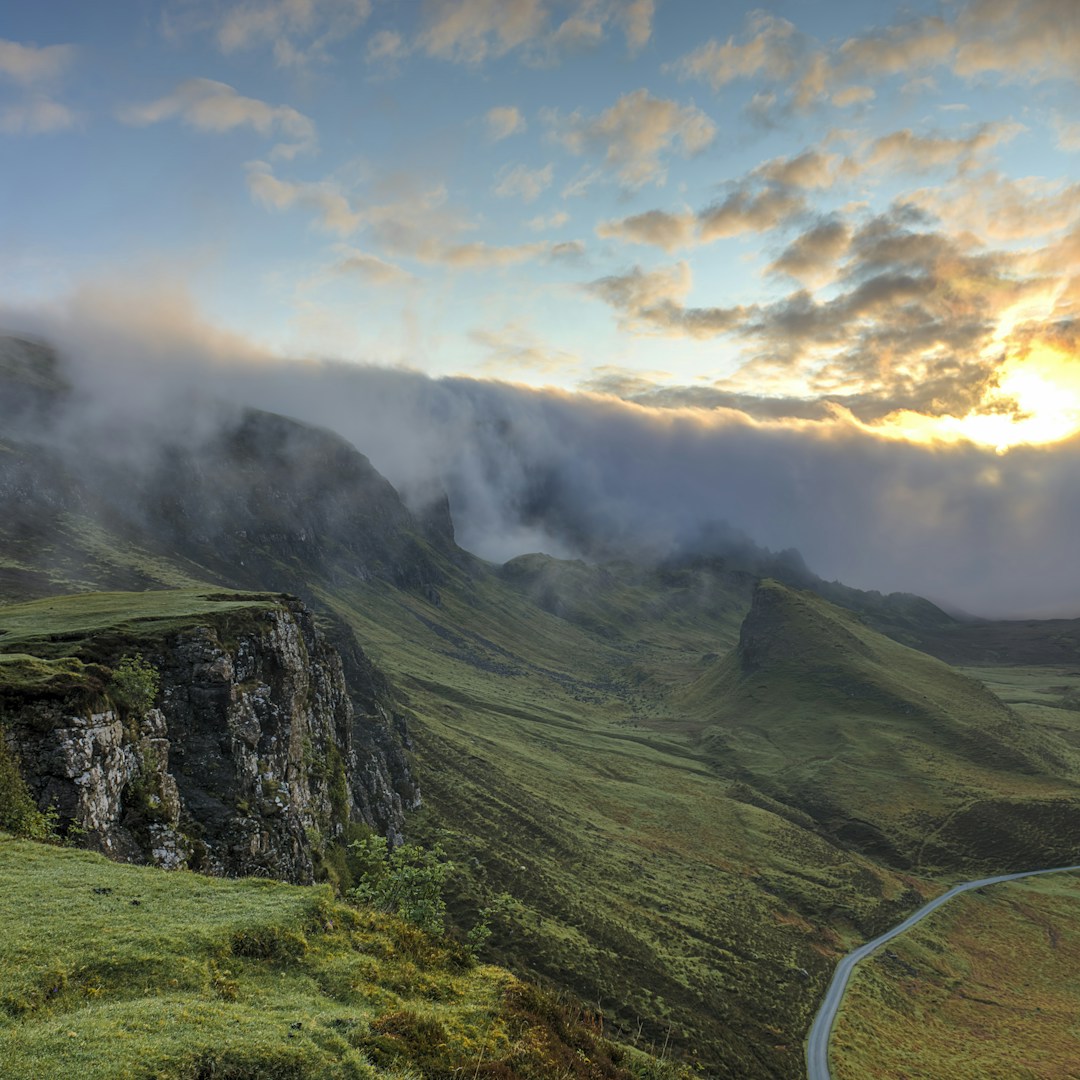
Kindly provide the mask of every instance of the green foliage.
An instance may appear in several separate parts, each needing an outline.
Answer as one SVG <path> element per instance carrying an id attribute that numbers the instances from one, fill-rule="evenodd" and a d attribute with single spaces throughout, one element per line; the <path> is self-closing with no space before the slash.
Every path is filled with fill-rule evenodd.
<path id="1" fill-rule="evenodd" d="M 191 1080 L 196 1077 L 260 1080 L 416 1080 L 421 1076 L 505 1080 L 644 1080 L 651 1060 L 606 1041 L 596 1020 L 574 1003 L 556 1003 L 499 968 L 462 965 L 460 949 L 385 914 L 336 902 L 327 887 L 297 887 L 261 880 L 226 880 L 113 863 L 89 853 L 13 840 L 0 833 L 0 1072 L 5 1080 L 29 1080 L 76 1075 L 82 1080 Z M 656 1075 L 675 1080 L 674 1069 Z"/>
<path id="2" fill-rule="evenodd" d="M 513 897 L 509 893 L 503 892 L 494 898 L 491 902 L 480 909 L 478 921 L 471 927 L 466 936 L 467 945 L 474 958 L 478 956 L 479 952 L 491 937 L 493 932 L 491 924 L 493 919 L 504 918 L 512 912 L 516 905 Z"/>
<path id="3" fill-rule="evenodd" d="M 19 836 L 37 840 L 50 840 L 55 838 L 57 833 L 58 816 L 54 808 L 43 812 L 35 804 L 19 770 L 17 761 L 0 730 L 0 828 Z"/>
<path id="4" fill-rule="evenodd" d="M 124 657 L 115 667 L 107 688 L 110 697 L 124 712 L 140 718 L 152 707 L 160 687 L 160 676 L 155 667 L 143 658 L 140 653 L 133 656 Z"/>
<path id="5" fill-rule="evenodd" d="M 429 849 L 413 844 L 405 844 L 391 850 L 385 837 L 373 835 L 352 842 L 349 846 L 350 854 L 357 868 L 357 883 L 350 893 L 351 899 L 397 916 L 438 937 L 445 932 L 446 901 L 444 895 L 444 885 L 454 865 L 445 859 L 443 849 L 437 845 Z"/>

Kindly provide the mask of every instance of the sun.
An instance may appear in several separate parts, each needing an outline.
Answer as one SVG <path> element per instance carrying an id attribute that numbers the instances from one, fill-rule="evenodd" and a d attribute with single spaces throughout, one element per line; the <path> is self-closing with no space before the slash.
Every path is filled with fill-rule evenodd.
<path id="1" fill-rule="evenodd" d="M 999 369 L 996 383 L 977 408 L 962 416 L 932 416 L 908 410 L 899 410 L 874 423 L 858 425 L 868 431 L 923 444 L 968 442 L 992 448 L 1001 454 L 1017 446 L 1039 446 L 1059 442 L 1080 432 L 1080 357 L 1056 344 L 1039 342 L 1006 359 Z"/>

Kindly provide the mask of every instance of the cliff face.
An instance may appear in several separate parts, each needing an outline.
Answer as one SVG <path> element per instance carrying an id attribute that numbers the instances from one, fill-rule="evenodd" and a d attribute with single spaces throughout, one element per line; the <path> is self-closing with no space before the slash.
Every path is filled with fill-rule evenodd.
<path id="1" fill-rule="evenodd" d="M 299 601 L 285 600 L 245 611 L 242 618 L 210 620 L 173 633 L 142 651 L 162 675 L 158 706 L 139 718 L 121 716 L 113 707 L 89 712 L 72 699 L 50 698 L 27 702 L 5 720 L 6 731 L 29 787 L 41 806 L 51 805 L 85 831 L 87 844 L 115 858 L 170 867 L 185 866 L 220 875 L 258 874 L 296 882 L 311 881 L 318 852 L 343 833 L 348 821 L 362 821 L 393 837 L 400 832 L 404 810 L 420 801 L 402 752 L 403 724 L 381 679 L 359 649 L 350 660 L 350 686 L 346 684 L 342 660 Z"/>

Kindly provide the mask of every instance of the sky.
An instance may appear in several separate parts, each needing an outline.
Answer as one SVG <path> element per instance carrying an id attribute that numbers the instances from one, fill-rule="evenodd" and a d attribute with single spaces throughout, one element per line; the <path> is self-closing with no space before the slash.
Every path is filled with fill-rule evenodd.
<path id="1" fill-rule="evenodd" d="M 722 518 L 771 546 L 799 546 L 816 570 L 860 584 L 909 589 L 982 610 L 1080 609 L 1080 573 L 1064 563 L 1080 504 L 1069 482 L 1080 436 L 1080 6 L 1073 0 L 958 0 L 900 5 L 889 0 L 782 0 L 754 5 L 676 0 L 118 0 L 105 3 L 7 3 L 0 12 L 0 322 L 85 349 L 142 354 L 168 336 L 174 365 L 203 371 L 195 354 L 269 366 L 289 357 L 310 375 L 329 360 L 351 365 L 355 380 L 323 379 L 338 395 L 262 393 L 266 402 L 337 426 L 397 482 L 421 481 L 371 402 L 352 402 L 369 427 L 349 422 L 349 394 L 371 397 L 392 372 L 423 397 L 570 418 L 543 428 L 592 470 L 596 501 L 622 487 L 695 502 L 697 518 Z M 475 548 L 507 555 L 507 539 L 482 514 L 464 524 Z M 602 471 L 615 420 L 635 446 Z M 1016 569 L 1042 561 L 1042 578 Z"/>

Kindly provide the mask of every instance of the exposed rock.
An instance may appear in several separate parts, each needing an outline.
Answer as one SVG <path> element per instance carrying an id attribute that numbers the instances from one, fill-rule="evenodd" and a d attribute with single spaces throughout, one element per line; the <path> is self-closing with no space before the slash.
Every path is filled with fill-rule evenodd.
<path id="1" fill-rule="evenodd" d="M 161 674 L 160 705 L 141 718 L 123 717 L 114 707 L 80 711 L 74 699 L 30 702 L 7 719 L 8 736 L 20 759 L 25 778 L 43 808 L 51 805 L 85 831 L 88 844 L 115 858 L 170 867 L 185 866 L 221 875 L 258 874 L 302 883 L 313 879 L 314 859 L 326 843 L 342 837 L 348 821 L 362 821 L 395 839 L 400 836 L 404 810 L 420 801 L 403 753 L 404 720 L 395 712 L 387 684 L 355 644 L 348 657 L 351 685 L 347 685 L 342 659 L 299 600 L 283 601 L 189 627 L 144 650 Z"/>

